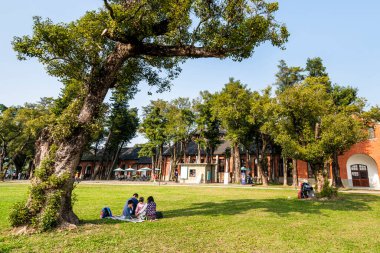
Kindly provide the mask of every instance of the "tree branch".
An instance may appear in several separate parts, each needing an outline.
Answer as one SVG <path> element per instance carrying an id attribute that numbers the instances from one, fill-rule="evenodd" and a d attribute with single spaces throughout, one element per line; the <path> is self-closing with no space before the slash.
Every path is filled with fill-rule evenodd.
<path id="1" fill-rule="evenodd" d="M 115 19 L 114 12 L 111 6 L 109 5 L 108 0 L 104 0 L 104 4 L 108 11 L 109 11 L 110 16 L 114 21 Z"/>
<path id="2" fill-rule="evenodd" d="M 226 51 L 222 50 L 213 50 L 207 49 L 203 47 L 187 46 L 168 46 L 148 44 L 143 45 L 139 46 L 135 55 L 157 56 L 160 57 L 171 57 L 180 56 L 192 58 L 205 58 L 209 57 L 220 58 L 224 58 L 227 56 Z"/>

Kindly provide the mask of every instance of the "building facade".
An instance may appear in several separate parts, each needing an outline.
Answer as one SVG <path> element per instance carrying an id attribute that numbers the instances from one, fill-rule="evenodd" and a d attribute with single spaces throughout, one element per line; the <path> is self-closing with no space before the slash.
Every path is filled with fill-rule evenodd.
<path id="1" fill-rule="evenodd" d="M 344 186 L 348 188 L 360 188 L 380 190 L 379 174 L 380 154 L 380 123 L 369 129 L 369 138 L 352 146 L 349 150 L 338 157 L 339 171 Z M 200 152 L 201 156 L 199 162 L 205 164 L 211 164 L 212 168 L 210 180 L 200 180 L 201 182 L 222 183 L 226 180 L 225 173 L 229 173 L 228 181 L 233 182 L 232 158 L 229 158 L 228 151 L 231 145 L 228 141 L 223 141 L 215 150 L 212 157 L 207 157 L 203 150 Z M 181 171 L 181 164 L 187 164 L 187 166 L 198 161 L 198 152 L 197 145 L 192 142 L 188 144 L 186 155 L 177 161 L 177 166 L 173 165 L 169 151 L 164 152 L 163 164 L 161 165 L 160 178 L 164 181 L 175 180 L 173 177 L 175 170 L 180 177 Z M 144 167 L 148 167 L 152 168 L 151 158 L 138 156 L 139 147 L 123 149 L 119 158 L 118 167 L 125 169 L 130 168 L 138 169 Z M 273 153 L 268 155 L 268 178 L 274 182 L 282 183 L 286 175 L 289 183 L 292 183 L 292 171 L 288 170 L 285 174 L 283 167 L 284 162 L 279 154 Z M 254 178 L 259 178 L 257 167 L 257 159 L 256 155 L 241 149 L 241 164 L 248 169 L 246 173 L 250 174 Z M 89 178 L 96 168 L 100 166 L 99 159 L 93 156 L 89 155 L 83 157 L 78 170 L 82 174 L 84 179 Z M 307 181 L 314 183 L 313 173 L 307 163 L 303 161 L 297 161 L 297 173 L 299 181 Z M 194 176 L 194 178 L 188 178 L 187 182 L 199 182 L 195 177 L 207 178 L 207 175 L 197 175 L 200 173 L 189 173 L 188 177 Z M 292 160 L 286 161 L 290 166 Z M 330 167 L 330 179 L 332 174 Z"/>

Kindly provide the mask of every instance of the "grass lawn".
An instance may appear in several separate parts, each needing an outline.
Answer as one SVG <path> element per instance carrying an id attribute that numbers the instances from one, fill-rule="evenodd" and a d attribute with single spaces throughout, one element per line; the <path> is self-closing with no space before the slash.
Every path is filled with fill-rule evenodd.
<path id="1" fill-rule="evenodd" d="M 266 190 L 251 188 L 214 188 L 198 187 L 107 185 L 79 185 L 75 191 L 78 200 L 75 204 L 75 211 L 83 223 L 77 229 L 70 231 L 58 231 L 26 236 L 11 236 L 7 217 L 12 204 L 25 198 L 28 186 L 24 184 L 0 183 L 0 252 L 380 252 L 380 196 L 355 194 L 341 194 L 342 200 L 320 202 L 297 200 L 295 190 Z M 143 197 L 154 196 L 159 210 L 163 211 L 165 218 L 157 222 L 129 223 L 98 219 L 102 207 L 109 206 L 115 214 L 119 214 L 125 202 L 135 191 Z"/>

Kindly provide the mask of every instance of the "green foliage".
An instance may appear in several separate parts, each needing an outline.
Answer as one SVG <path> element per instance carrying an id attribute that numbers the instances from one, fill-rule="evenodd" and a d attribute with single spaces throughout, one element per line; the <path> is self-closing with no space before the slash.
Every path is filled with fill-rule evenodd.
<path id="1" fill-rule="evenodd" d="M 213 116 L 211 109 L 213 97 L 215 96 L 207 91 L 200 92 L 200 97 L 193 101 L 193 108 L 195 120 L 196 127 L 195 142 L 199 143 L 203 148 L 210 150 L 215 150 L 216 146 L 220 143 L 220 124 L 221 124 L 219 119 Z"/>
<path id="2" fill-rule="evenodd" d="M 48 195 L 47 200 L 48 204 L 44 209 L 40 216 L 38 218 L 38 223 L 36 224 L 40 231 L 46 231 L 51 229 L 55 227 L 59 224 L 59 210 L 61 207 L 61 198 L 62 192 L 58 190 Z"/>
<path id="3" fill-rule="evenodd" d="M 115 72 L 115 87 L 126 86 L 135 89 L 137 84 L 144 80 L 150 85 L 156 85 L 159 91 L 167 89 L 170 85 L 170 80 L 176 77 L 181 71 L 177 64 L 187 58 L 200 57 L 231 57 L 238 61 L 250 57 L 255 47 L 269 40 L 274 46 L 282 47 L 287 40 L 289 34 L 285 26 L 275 20 L 274 16 L 279 7 L 277 3 L 268 3 L 262 0 L 254 0 L 247 2 L 221 2 L 183 1 L 156 1 L 146 0 L 127 3 L 115 0 L 96 11 L 89 11 L 79 19 L 72 22 L 55 24 L 49 19 L 34 16 L 33 36 L 14 37 L 13 46 L 20 60 L 24 60 L 30 57 L 36 57 L 43 64 L 50 75 L 57 77 L 64 82 L 68 92 L 75 96 L 77 89 L 71 85 L 79 82 L 87 88 L 95 84 L 87 82 L 93 77 L 100 77 L 105 73 L 102 64 L 106 62 L 109 55 L 113 53 L 118 43 L 132 46 L 131 57 L 126 57 L 120 68 Z M 54 112 L 59 113 L 61 109 L 67 107 L 71 99 L 63 96 Z M 195 48 L 194 44 L 202 50 L 197 52 L 183 51 L 189 48 Z M 162 75 L 163 70 L 167 75 Z"/>
<path id="4" fill-rule="evenodd" d="M 330 183 L 326 180 L 321 191 L 322 192 L 320 192 L 316 194 L 317 198 L 326 198 L 330 199 L 338 197 L 338 192 L 337 188 L 330 186 Z"/>
<path id="5" fill-rule="evenodd" d="M 20 226 L 22 225 L 29 224 L 30 222 L 31 216 L 28 209 L 25 205 L 25 202 L 16 202 L 12 208 L 8 218 L 9 221 L 11 226 L 14 227 Z"/>
<path id="6" fill-rule="evenodd" d="M 0 113 L 4 112 L 3 111 L 7 109 L 7 107 L 5 105 L 1 104 L 0 105 Z"/>
<path id="7" fill-rule="evenodd" d="M 380 107 L 378 106 L 374 106 L 369 109 L 369 110 L 362 113 L 361 116 L 363 117 L 364 123 L 368 124 L 366 125 L 371 125 L 375 122 L 380 122 Z"/>
<path id="8" fill-rule="evenodd" d="M 343 152 L 363 138 L 363 124 L 349 113 L 352 110 L 344 110 L 343 105 L 340 106 L 335 104 L 338 95 L 328 91 L 329 78 L 326 76 L 319 76 L 317 77 L 308 77 L 301 83 L 287 89 L 277 97 L 277 104 L 275 108 L 276 117 L 271 125 L 274 129 L 271 134 L 275 140 L 281 147 L 284 154 L 289 157 L 306 161 L 317 164 L 322 164 L 331 158 L 335 152 Z M 350 100 L 355 101 L 355 99 Z"/>
<path id="9" fill-rule="evenodd" d="M 70 178 L 70 173 L 65 173 L 59 176 L 54 173 L 54 158 L 57 151 L 57 145 L 52 145 L 49 151 L 49 155 L 43 160 L 35 172 L 35 177 L 29 190 L 29 194 L 30 196 L 27 204 L 21 203 L 15 205 L 9 218 L 12 226 L 30 225 L 32 226 L 40 231 L 46 231 L 56 226 L 59 222 L 59 210 L 61 207 L 61 196 L 63 193 L 62 188 Z"/>
<path id="10" fill-rule="evenodd" d="M 151 101 L 151 104 L 143 108 L 143 118 L 140 127 L 139 132 L 141 133 L 155 146 L 163 145 L 167 139 L 167 132 L 166 130 L 168 122 L 167 116 L 168 108 L 168 102 L 161 100 Z"/>
<path id="11" fill-rule="evenodd" d="M 167 112 L 166 117 L 167 118 L 166 133 L 169 138 L 169 141 L 176 142 L 188 142 L 195 129 L 195 118 L 191 103 L 189 98 L 178 97 L 180 98 L 175 99 L 168 104 Z"/>
<path id="12" fill-rule="evenodd" d="M 249 124 L 250 110 L 251 92 L 246 86 L 237 81 L 230 79 L 230 82 L 226 84 L 222 91 L 215 94 L 212 101 L 211 110 L 214 117 L 219 119 L 221 123 L 222 128 L 227 131 L 226 138 L 230 140 L 233 143 L 240 143 L 243 139 L 245 135 L 249 132 L 250 128 Z"/>
<path id="13" fill-rule="evenodd" d="M 276 76 L 276 80 L 275 85 L 276 85 L 279 92 L 283 91 L 288 87 L 292 86 L 297 83 L 303 80 L 304 78 L 303 71 L 305 70 L 300 67 L 288 67 L 285 61 L 284 60 L 280 60 L 278 67 L 278 71 L 275 76 Z"/>
<path id="14" fill-rule="evenodd" d="M 306 68 L 304 69 L 308 72 L 308 76 L 313 77 L 319 77 L 328 76 L 328 75 L 326 71 L 326 67 L 324 67 L 322 59 L 319 57 L 315 57 L 317 58 L 308 58 L 306 64 Z"/>
<path id="15" fill-rule="evenodd" d="M 51 120 L 50 108 L 53 102 L 51 98 L 42 98 L 40 102 L 33 104 L 27 103 L 23 106 L 16 106 L 18 107 L 11 106 L 0 113 L 0 174 L 4 168 L 3 161 L 7 159 L 19 170 L 21 170 L 24 164 L 33 159 L 35 146 L 34 147 L 35 142 L 43 128 L 48 125 Z"/>

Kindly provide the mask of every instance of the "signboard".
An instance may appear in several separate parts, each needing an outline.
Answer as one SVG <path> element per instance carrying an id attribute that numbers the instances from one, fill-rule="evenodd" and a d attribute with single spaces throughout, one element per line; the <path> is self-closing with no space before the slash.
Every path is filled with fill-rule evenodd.
<path id="1" fill-rule="evenodd" d="M 186 166 L 181 166 L 181 170 L 180 177 L 182 179 L 188 179 L 188 167 Z"/>

